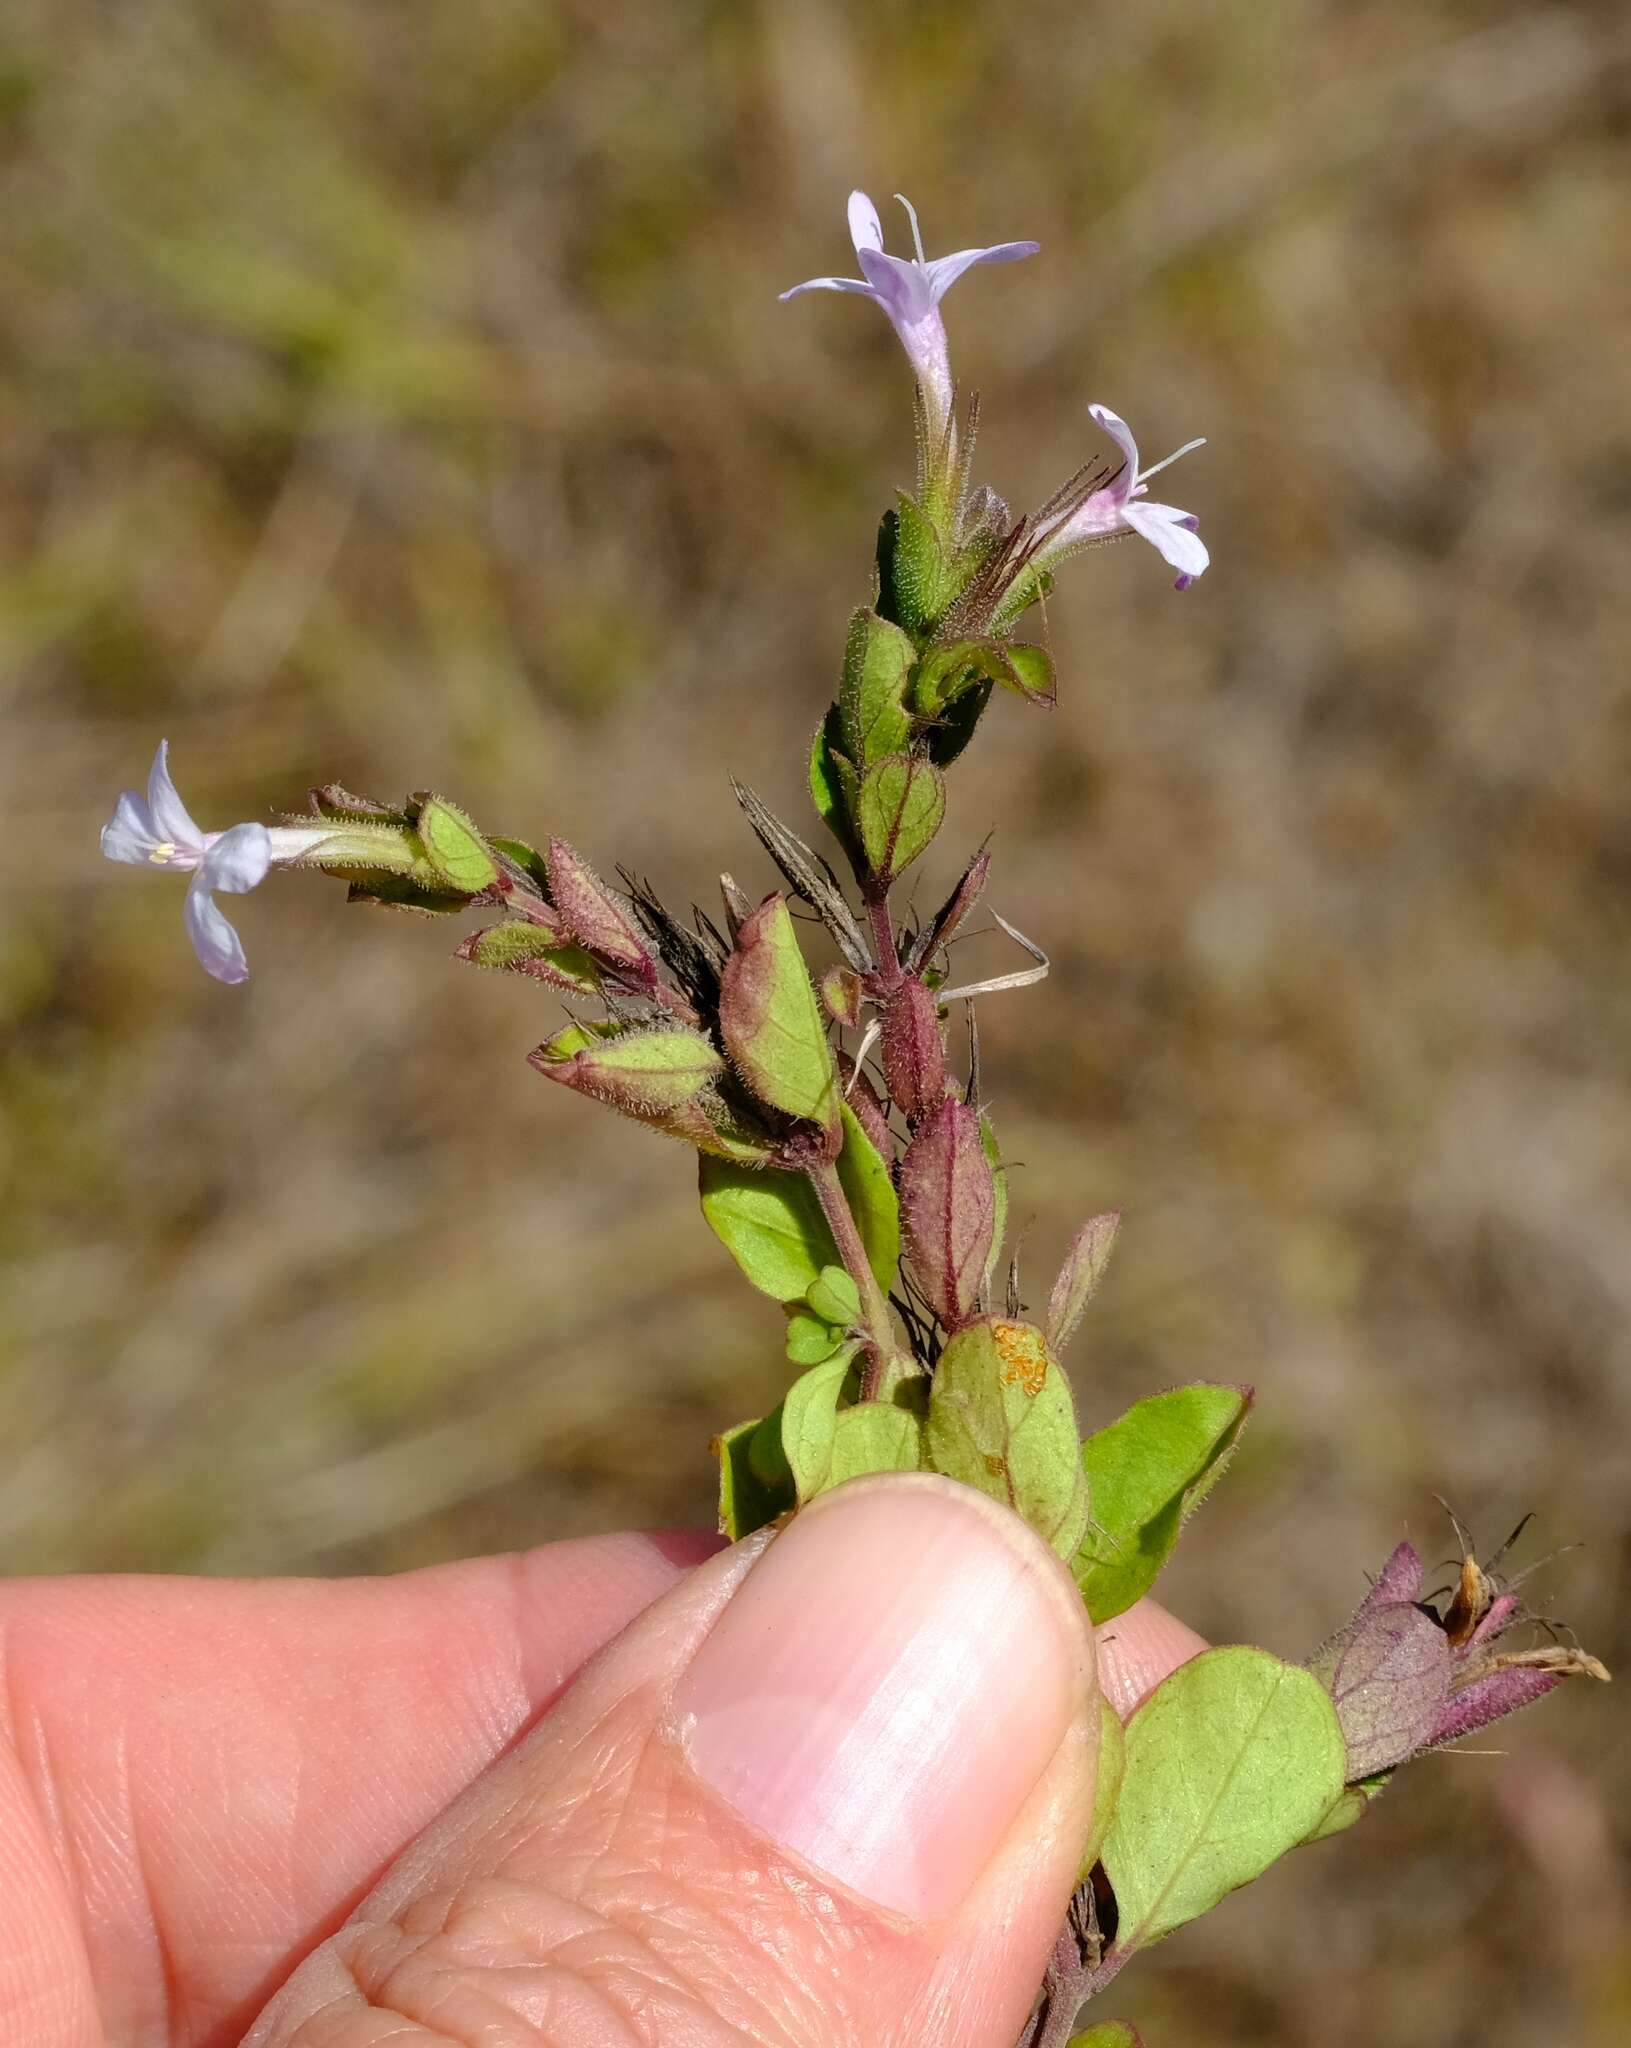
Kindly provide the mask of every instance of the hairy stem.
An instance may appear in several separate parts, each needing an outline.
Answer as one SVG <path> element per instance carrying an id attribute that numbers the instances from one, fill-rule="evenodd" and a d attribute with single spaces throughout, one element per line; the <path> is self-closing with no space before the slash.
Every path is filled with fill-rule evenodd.
<path id="1" fill-rule="evenodd" d="M 869 1351 L 862 1378 L 862 1400 L 876 1398 L 887 1363 L 896 1348 L 887 1303 L 876 1278 L 841 1183 L 835 1162 L 826 1161 L 806 1169 L 835 1242 L 841 1261 L 855 1283 L 860 1296 L 861 1324 Z"/>
<path id="2" fill-rule="evenodd" d="M 1086 1994 L 1087 1977 L 1074 1930 L 1068 1923 L 1058 1940 L 1045 1977 L 1038 2008 L 1022 2036 L 1017 2048 L 1065 2048 L 1074 2032 Z"/>
<path id="3" fill-rule="evenodd" d="M 899 987 L 905 978 L 900 965 L 886 889 L 879 891 L 874 883 L 866 889 L 865 900 L 873 932 L 874 948 L 877 959 L 876 980 L 880 993 L 888 994 Z"/>

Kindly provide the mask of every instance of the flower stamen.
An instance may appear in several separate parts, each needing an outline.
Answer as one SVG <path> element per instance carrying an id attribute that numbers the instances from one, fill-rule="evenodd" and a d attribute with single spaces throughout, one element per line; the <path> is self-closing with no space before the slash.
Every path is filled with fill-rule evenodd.
<path id="1" fill-rule="evenodd" d="M 897 193 L 894 196 L 908 213 L 916 255 L 916 259 L 920 267 L 927 268 L 927 262 L 920 230 L 917 212 L 911 202 L 903 194 Z"/>

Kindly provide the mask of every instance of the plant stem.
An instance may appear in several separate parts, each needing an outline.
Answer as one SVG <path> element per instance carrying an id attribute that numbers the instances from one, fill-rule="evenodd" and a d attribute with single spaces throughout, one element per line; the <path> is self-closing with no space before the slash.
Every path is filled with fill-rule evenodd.
<path id="1" fill-rule="evenodd" d="M 806 1169 L 844 1266 L 856 1284 L 860 1298 L 861 1324 L 870 1353 L 862 1377 L 862 1399 L 876 1399 L 885 1366 L 896 1347 L 887 1303 L 875 1275 L 842 1186 L 835 1161 L 825 1161 Z"/>
<path id="2" fill-rule="evenodd" d="M 1087 1975 L 1073 1929 L 1067 1924 L 1057 1943 L 1045 1977 L 1043 1991 L 1044 2006 L 1022 2037 L 1020 2048 L 1066 2048 L 1075 2029 L 1086 1994 Z"/>
<path id="3" fill-rule="evenodd" d="M 886 889 L 876 894 L 874 885 L 867 889 L 865 899 L 872 927 L 877 964 L 876 980 L 881 993 L 887 994 L 902 986 L 904 976 L 900 965 Z"/>

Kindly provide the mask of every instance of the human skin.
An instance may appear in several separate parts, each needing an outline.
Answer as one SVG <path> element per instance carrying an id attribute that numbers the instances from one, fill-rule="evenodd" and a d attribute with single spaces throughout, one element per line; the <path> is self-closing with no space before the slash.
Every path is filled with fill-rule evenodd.
<path id="1" fill-rule="evenodd" d="M 34 1580 L 0 1585 L 0 2048 L 878 2048 L 933 2037 L 950 2048 L 1009 2048 L 1053 1935 L 1090 1795 L 1093 1656 L 1051 1557 L 1007 1514 L 943 1481 L 894 1477 L 844 1488 L 793 1526 L 810 1526 L 803 1571 L 841 1576 L 845 1550 L 869 1562 L 897 1530 L 912 1556 L 940 1559 L 960 1591 L 912 1654 L 957 1659 L 983 1570 L 997 1591 L 967 1626 L 986 1643 L 1019 1599 L 1037 1663 L 1019 1717 L 954 1798 L 946 1776 L 990 1720 L 975 1677 L 945 1690 L 968 1693 L 969 1731 L 919 1786 L 902 1760 L 869 1758 L 857 1727 L 887 1741 L 887 1715 L 845 1712 L 844 1687 L 891 1688 L 887 1663 L 848 1653 L 871 1624 L 836 1615 L 846 1654 L 820 1650 L 820 1605 L 798 1575 L 789 1543 L 777 1581 L 761 1539 L 727 1552 L 699 1533 L 613 1536 L 360 1582 L 224 1582 L 140 1577 Z M 1121 1712 L 1202 1644 L 1179 1622 L 1148 1604 L 1109 1625 L 1097 1682 Z M 838 1687 L 801 1749 L 824 1788 L 813 1805 L 757 1732 L 795 1728 L 809 1704 L 777 1717 L 750 1687 L 769 1670 L 786 1694 Z M 904 1864 L 888 1826 L 932 1845 Z M 874 1821 L 896 1783 L 905 1811 Z"/>

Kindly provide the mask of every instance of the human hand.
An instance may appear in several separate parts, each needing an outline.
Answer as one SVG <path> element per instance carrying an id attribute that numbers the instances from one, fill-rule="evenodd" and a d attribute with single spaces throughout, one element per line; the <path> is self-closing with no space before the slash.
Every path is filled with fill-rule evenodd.
<path id="1" fill-rule="evenodd" d="M 872 2048 L 933 2038 L 947 2048 L 1011 2048 L 1064 1911 L 1092 1797 L 1095 1659 L 1079 1598 L 1050 1553 L 1007 1512 L 945 1481 L 892 1475 L 826 1495 L 770 1544 L 757 1537 L 725 1553 L 707 1536 L 615 1535 L 371 1582 L 232 1583 L 130 1578 L 14 1582 L 0 1593 L 0 2048 L 229 2048 L 356 2048 L 438 2043 Z M 1103 1631 L 1096 1681 L 1121 1713 L 1202 1644 L 1147 1602 Z"/>

